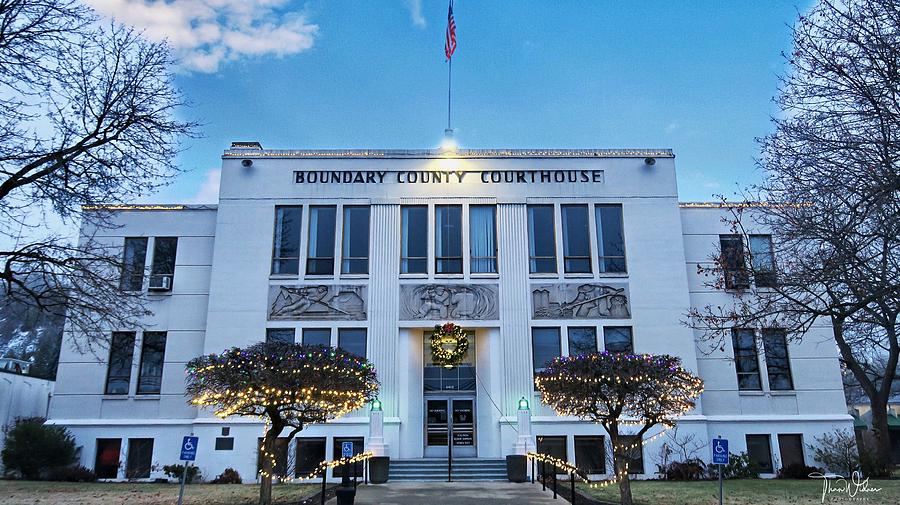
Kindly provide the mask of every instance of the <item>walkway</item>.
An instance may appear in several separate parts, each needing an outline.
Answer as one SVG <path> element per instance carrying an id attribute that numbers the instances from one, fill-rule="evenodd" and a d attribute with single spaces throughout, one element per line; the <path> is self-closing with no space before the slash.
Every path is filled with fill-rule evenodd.
<path id="1" fill-rule="evenodd" d="M 569 503 L 561 498 L 554 500 L 551 492 L 542 492 L 540 485 L 533 485 L 529 483 L 490 482 L 478 481 L 465 481 L 461 482 L 400 482 L 377 485 L 358 486 L 355 504 L 362 505 L 372 505 L 376 504 L 387 505 L 469 505 L 504 504 L 528 505 L 552 504 L 561 505 Z M 336 499 L 332 499 L 327 504 L 332 505 L 336 503 Z"/>

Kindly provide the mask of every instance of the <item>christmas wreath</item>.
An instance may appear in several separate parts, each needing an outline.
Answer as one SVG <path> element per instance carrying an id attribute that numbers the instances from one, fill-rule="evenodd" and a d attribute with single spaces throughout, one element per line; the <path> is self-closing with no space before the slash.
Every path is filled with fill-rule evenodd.
<path id="1" fill-rule="evenodd" d="M 436 325 L 431 336 L 431 342 L 432 360 L 434 364 L 450 368 L 458 365 L 466 356 L 469 344 L 467 336 L 463 329 L 458 325 L 451 323 L 446 323 L 442 325 Z"/>

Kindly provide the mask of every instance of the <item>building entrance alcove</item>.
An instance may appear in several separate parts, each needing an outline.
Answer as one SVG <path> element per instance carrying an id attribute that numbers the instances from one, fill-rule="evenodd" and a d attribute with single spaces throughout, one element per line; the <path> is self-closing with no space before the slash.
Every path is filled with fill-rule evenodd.
<path id="1" fill-rule="evenodd" d="M 430 343 L 431 332 L 424 332 L 424 351 L 423 390 L 425 427 L 424 432 L 424 457 L 429 458 L 447 458 L 451 443 L 454 458 L 472 458 L 477 456 L 476 435 L 476 390 L 477 382 L 475 368 L 475 331 L 466 331 L 469 344 L 467 355 L 459 365 L 451 367 L 438 366 L 433 363 Z"/>

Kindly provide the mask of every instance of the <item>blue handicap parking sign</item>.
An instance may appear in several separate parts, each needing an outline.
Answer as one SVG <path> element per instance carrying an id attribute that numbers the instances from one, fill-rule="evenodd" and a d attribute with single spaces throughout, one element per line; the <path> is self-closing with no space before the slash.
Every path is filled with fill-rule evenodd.
<path id="1" fill-rule="evenodd" d="M 728 439 L 712 439 L 712 464 L 727 465 L 729 462 Z"/>
<path id="2" fill-rule="evenodd" d="M 194 461 L 196 457 L 196 454 L 198 442 L 198 437 L 194 436 L 185 436 L 182 443 L 181 450 L 181 454 L 180 459 L 183 461 Z"/>
<path id="3" fill-rule="evenodd" d="M 342 451 L 342 458 L 349 458 L 353 456 L 353 442 L 347 441 L 343 442 L 341 447 Z"/>

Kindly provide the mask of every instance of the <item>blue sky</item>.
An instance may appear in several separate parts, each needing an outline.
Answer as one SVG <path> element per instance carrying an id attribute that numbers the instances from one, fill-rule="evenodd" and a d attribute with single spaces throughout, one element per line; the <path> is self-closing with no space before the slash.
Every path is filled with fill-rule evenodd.
<path id="1" fill-rule="evenodd" d="M 810 0 L 749 2 L 577 2 L 456 0 L 455 11 L 459 46 L 453 64 L 454 126 L 463 147 L 557 147 L 562 148 L 667 147 L 675 149 L 681 200 L 701 200 L 754 182 L 760 175 L 753 162 L 759 150 L 754 138 L 769 133 L 778 73 L 785 71 L 781 52 L 790 50 L 789 26 Z M 153 200 L 162 201 L 194 201 L 212 198 L 221 152 L 233 140 L 258 140 L 267 148 L 420 148 L 437 146 L 446 123 L 447 66 L 442 55 L 447 5 L 446 0 L 312 1 L 259 0 L 250 20 L 222 9 L 252 9 L 253 1 L 176 0 L 140 3 L 149 13 L 134 10 L 134 0 L 89 0 L 101 11 L 147 29 L 151 37 L 168 36 L 187 63 L 176 79 L 192 106 L 181 113 L 202 122 L 202 138 L 188 141 L 178 163 L 188 171 Z M 224 30 L 198 42 L 196 31 L 203 23 Z M 152 13 L 154 8 L 175 10 L 161 26 Z M 197 11 L 198 5 L 219 11 Z"/>

